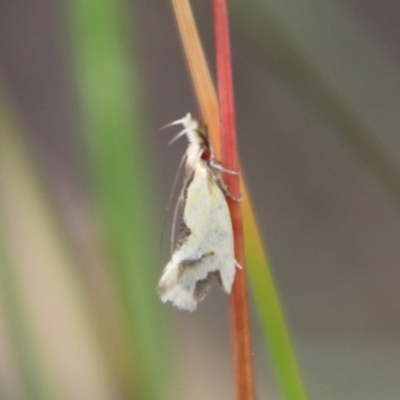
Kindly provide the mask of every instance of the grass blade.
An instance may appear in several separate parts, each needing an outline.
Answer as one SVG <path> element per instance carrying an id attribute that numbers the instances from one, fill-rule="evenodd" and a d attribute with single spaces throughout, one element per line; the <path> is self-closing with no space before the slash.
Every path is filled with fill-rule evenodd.
<path id="1" fill-rule="evenodd" d="M 232 222 L 235 245 L 235 256 L 238 263 L 243 266 L 243 269 L 237 269 L 230 299 L 230 313 L 234 375 L 236 387 L 236 399 L 250 400 L 255 398 L 254 387 L 254 378 L 252 354 L 250 322 L 245 263 L 243 228 L 241 206 L 239 202 L 228 199 Z M 221 159 L 224 167 L 233 171 L 239 170 L 239 164 L 236 139 L 236 123 L 234 101 L 230 41 L 228 18 L 228 9 L 226 0 L 213 0 L 217 75 L 219 102 L 221 145 Z M 238 175 L 226 174 L 224 179 L 229 190 L 236 198 L 240 198 L 240 179 Z"/>
<path id="2" fill-rule="evenodd" d="M 267 255 L 264 250 L 259 232 L 246 188 L 242 180 L 242 186 L 241 190 L 244 198 L 242 203 L 243 219 L 246 246 L 245 251 L 248 271 L 253 292 L 264 335 L 273 355 L 273 361 L 278 381 L 281 387 L 282 392 L 286 399 L 293 400 L 303 400 L 307 399 L 299 368 L 283 311 L 276 289 Z M 174 9 L 189 66 L 197 97 L 205 119 L 209 118 L 213 122 L 210 127 L 210 135 L 218 157 L 220 147 L 219 142 L 218 127 L 214 122 L 219 120 L 218 113 L 218 107 L 215 91 L 205 59 L 204 52 L 201 45 L 188 0 L 173 0 Z"/>
<path id="3" fill-rule="evenodd" d="M 3 282 L 7 287 L 4 293 L 11 314 L 10 329 L 18 330 L 13 337 L 17 347 L 28 398 L 51 399 L 59 397 L 81 399 L 84 393 L 94 398 L 103 399 L 111 398 L 113 390 L 92 328 L 85 297 L 75 274 L 76 269 L 71 260 L 71 255 L 59 227 L 48 198 L 22 139 L 14 127 L 4 102 L 0 100 L 0 189 L 1 235 L 4 242 L 3 248 L 5 253 L 1 270 Z M 72 353 L 74 357 L 74 363 L 69 362 Z"/>
<path id="4" fill-rule="evenodd" d="M 155 208 L 152 196 L 149 159 L 149 149 L 146 144 L 142 114 L 144 108 L 141 103 L 141 80 L 133 54 L 128 49 L 124 2 L 109 0 L 75 0 L 70 3 L 70 21 L 74 36 L 73 47 L 82 106 L 83 119 L 93 187 L 103 231 L 103 238 L 120 297 L 127 316 L 131 341 L 128 351 L 132 353 L 135 373 L 131 397 L 138 399 L 162 399 L 167 397 L 166 373 L 163 343 L 159 338 L 160 332 L 164 332 L 159 301 L 155 291 L 156 281 L 155 271 L 159 271 L 160 263 L 154 252 L 155 222 Z"/>

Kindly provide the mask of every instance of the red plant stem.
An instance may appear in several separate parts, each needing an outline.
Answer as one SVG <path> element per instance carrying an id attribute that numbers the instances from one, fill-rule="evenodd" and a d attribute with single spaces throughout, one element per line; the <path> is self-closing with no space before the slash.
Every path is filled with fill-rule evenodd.
<path id="1" fill-rule="evenodd" d="M 254 391 L 254 385 L 252 355 L 246 275 L 244 265 L 245 261 L 244 249 L 242 215 L 240 202 L 231 201 L 228 199 L 232 219 L 235 247 L 235 256 L 237 261 L 244 269 L 237 269 L 230 301 L 230 319 L 235 383 L 236 387 L 236 399 L 241 400 L 251 400 L 255 398 Z M 239 170 L 239 164 L 236 137 L 234 101 L 233 91 L 232 76 L 227 0 L 213 0 L 215 35 L 218 91 L 219 102 L 221 145 L 221 157 L 224 167 L 233 170 Z M 240 197 L 240 184 L 239 175 L 225 174 L 224 179 L 230 192 L 236 197 Z"/>

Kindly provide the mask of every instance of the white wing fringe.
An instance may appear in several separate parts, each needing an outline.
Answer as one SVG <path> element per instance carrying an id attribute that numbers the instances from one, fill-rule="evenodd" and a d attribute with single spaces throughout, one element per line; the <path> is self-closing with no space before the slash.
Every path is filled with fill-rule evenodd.
<path id="1" fill-rule="evenodd" d="M 198 299 L 195 298 L 194 293 L 195 286 L 191 290 L 178 282 L 177 280 L 178 276 L 178 264 L 170 262 L 165 268 L 162 276 L 159 282 L 158 289 L 160 297 L 163 303 L 169 301 L 178 308 L 190 311 L 194 311 L 197 307 Z"/>

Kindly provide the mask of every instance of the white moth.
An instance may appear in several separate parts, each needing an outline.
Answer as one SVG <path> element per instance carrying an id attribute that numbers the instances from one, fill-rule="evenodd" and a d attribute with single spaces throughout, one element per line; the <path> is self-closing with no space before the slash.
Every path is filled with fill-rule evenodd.
<path id="1" fill-rule="evenodd" d="M 177 243 L 171 259 L 164 270 L 158 286 L 159 295 L 164 303 L 169 301 L 177 308 L 194 311 L 198 303 L 203 300 L 211 288 L 212 281 L 215 277 L 226 293 L 230 293 L 234 279 L 236 266 L 231 218 L 225 196 L 233 197 L 229 192 L 221 177 L 221 171 L 237 174 L 237 172 L 224 169 L 220 163 L 214 159 L 213 149 L 210 144 L 206 127 L 189 113 L 185 117 L 170 124 L 167 126 L 182 124 L 184 129 L 175 136 L 171 142 L 175 142 L 180 136 L 186 135 L 189 143 L 183 160 L 185 164 L 184 175 L 184 185 L 178 201 L 177 207 L 181 215 L 177 235 Z"/>

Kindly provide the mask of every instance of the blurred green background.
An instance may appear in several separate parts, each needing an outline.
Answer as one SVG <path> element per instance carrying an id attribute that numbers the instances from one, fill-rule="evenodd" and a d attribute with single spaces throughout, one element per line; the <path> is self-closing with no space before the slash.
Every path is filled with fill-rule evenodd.
<path id="1" fill-rule="evenodd" d="M 170 135 L 158 127 L 197 109 L 170 3 L 153 0 L 127 2 L 108 0 L 39 1 L 17 0 L 0 2 L 0 399 L 233 399 L 232 379 L 226 295 L 215 289 L 193 315 L 159 303 L 155 287 L 169 255 L 168 222 L 162 245 L 160 237 L 173 179 L 186 143 L 167 146 Z M 400 399 L 400 267 L 400 114 L 398 110 L 400 102 L 400 9 L 397 1 L 268 0 L 231 0 L 231 24 L 240 156 L 291 329 L 310 400 Z M 253 311 L 254 352 L 258 399 L 280 399 L 256 315 Z M 210 62 L 214 60 L 211 4 L 195 0 L 193 6 Z"/>

